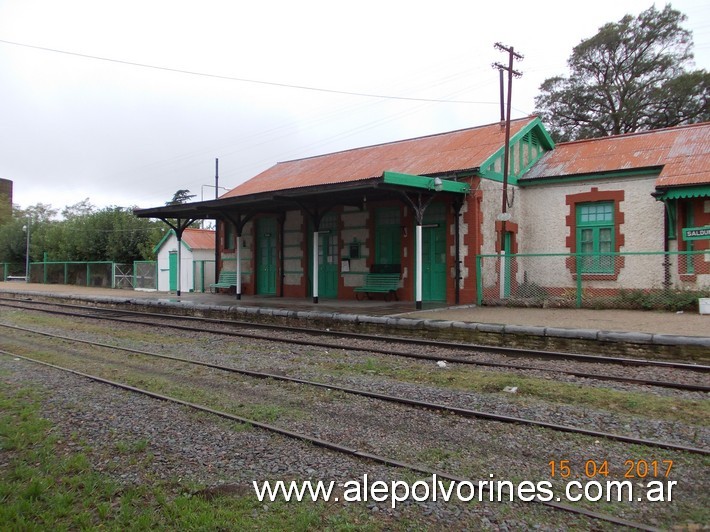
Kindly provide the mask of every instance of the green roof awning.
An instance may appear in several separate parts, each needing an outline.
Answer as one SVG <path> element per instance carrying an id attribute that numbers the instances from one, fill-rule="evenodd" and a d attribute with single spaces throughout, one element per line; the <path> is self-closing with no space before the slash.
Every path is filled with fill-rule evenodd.
<path id="1" fill-rule="evenodd" d="M 662 200 L 688 198 L 693 198 L 710 197 L 710 185 L 698 185 L 694 186 L 674 188 L 664 190 L 660 190 L 656 193 L 654 195 L 657 199 Z"/>
<path id="2" fill-rule="evenodd" d="M 405 186 L 426 189 L 432 191 L 451 192 L 465 194 L 471 191 L 469 184 L 446 179 L 436 178 L 385 171 L 383 174 L 385 184 Z"/>

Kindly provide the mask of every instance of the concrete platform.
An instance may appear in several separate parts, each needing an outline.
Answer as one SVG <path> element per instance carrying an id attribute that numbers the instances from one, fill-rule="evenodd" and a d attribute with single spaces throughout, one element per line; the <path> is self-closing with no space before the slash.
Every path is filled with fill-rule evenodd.
<path id="1" fill-rule="evenodd" d="M 498 345 L 521 344 L 521 338 L 528 337 L 530 344 L 550 344 L 549 339 L 556 339 L 558 343 L 568 341 L 588 341 L 611 345 L 624 343 L 639 346 L 691 346 L 710 357 L 710 316 L 696 313 L 675 313 L 650 311 L 523 308 L 425 305 L 425 310 L 415 311 L 413 302 L 404 302 L 375 300 L 353 301 L 322 299 L 316 304 L 309 299 L 250 296 L 244 296 L 238 301 L 234 295 L 184 292 L 179 296 L 163 292 L 122 290 L 64 285 L 45 285 L 13 281 L 0 283 L 0 295 L 7 293 L 28 297 L 43 295 L 73 299 L 89 299 L 173 307 L 192 307 L 196 309 L 213 309 L 240 316 L 251 314 L 286 316 L 296 318 L 344 321 L 394 327 L 400 329 L 454 330 L 469 331 L 476 340 L 487 339 Z"/>

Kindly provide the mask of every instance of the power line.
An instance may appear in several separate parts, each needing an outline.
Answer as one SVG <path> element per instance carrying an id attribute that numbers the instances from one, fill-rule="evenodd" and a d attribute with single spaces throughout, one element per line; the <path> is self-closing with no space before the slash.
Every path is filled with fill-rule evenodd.
<path id="1" fill-rule="evenodd" d="M 307 86 L 251 79 L 228 76 L 161 66 L 110 58 L 34 45 L 0 39 L 0 43 L 84 58 L 109 62 L 144 68 L 218 79 L 286 88 L 353 96 L 372 98 L 395 100 L 441 103 L 470 104 L 491 104 L 496 102 L 482 101 L 456 100 L 448 100 L 428 98 L 421 98 L 365 93 Z"/>

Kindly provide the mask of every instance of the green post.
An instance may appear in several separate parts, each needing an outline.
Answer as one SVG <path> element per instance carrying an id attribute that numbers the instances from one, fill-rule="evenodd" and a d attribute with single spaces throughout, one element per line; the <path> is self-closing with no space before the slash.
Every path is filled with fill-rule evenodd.
<path id="1" fill-rule="evenodd" d="M 575 253 L 576 271 L 576 308 L 582 308 L 582 279 L 581 258 L 579 253 Z"/>
<path id="2" fill-rule="evenodd" d="M 200 262 L 200 268 L 201 272 L 200 277 L 200 282 L 201 286 L 200 289 L 201 293 L 205 293 L 205 262 L 204 260 Z"/>
<path id="3" fill-rule="evenodd" d="M 483 297 L 483 287 L 481 271 L 482 270 L 481 265 L 481 261 L 482 257 L 478 254 L 476 257 L 476 283 L 477 303 L 478 307 L 482 305 Z"/>
<path id="4" fill-rule="evenodd" d="M 9 274 L 8 273 L 9 265 L 8 263 L 4 263 L 3 266 L 3 281 L 6 281 Z"/>
<path id="5" fill-rule="evenodd" d="M 87 287 L 90 286 L 90 263 L 87 262 L 86 267 L 86 285 Z"/>

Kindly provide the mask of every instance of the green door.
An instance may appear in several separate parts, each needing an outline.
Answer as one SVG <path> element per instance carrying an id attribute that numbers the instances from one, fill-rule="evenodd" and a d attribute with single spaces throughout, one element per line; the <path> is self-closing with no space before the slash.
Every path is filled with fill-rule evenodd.
<path id="1" fill-rule="evenodd" d="M 509 298 L 511 290 L 511 259 L 509 256 L 511 252 L 511 232 L 504 232 L 504 250 L 505 262 L 504 266 L 503 289 L 503 298 Z"/>
<path id="2" fill-rule="evenodd" d="M 260 295 L 276 295 L 276 276 L 277 270 L 276 265 L 277 261 L 276 252 L 276 220 L 273 218 L 264 218 L 257 220 L 256 262 L 256 292 Z"/>
<path id="3" fill-rule="evenodd" d="M 424 219 L 424 225 L 422 229 L 422 301 L 446 301 L 446 237 L 445 206 L 441 204 L 433 204 L 427 209 Z"/>
<path id="4" fill-rule="evenodd" d="M 395 272 L 399 273 L 401 270 L 401 234 L 402 230 L 400 218 L 400 212 L 399 208 L 387 208 L 376 211 L 375 246 L 375 264 L 391 267 L 391 272 Z"/>
<path id="5" fill-rule="evenodd" d="M 337 298 L 338 290 L 338 273 L 339 265 L 337 216 L 332 213 L 325 216 L 321 221 L 318 238 L 318 291 L 319 297 L 330 298 Z M 313 257 L 312 248 L 312 236 L 309 238 L 309 257 Z M 309 270 L 309 280 L 312 287 L 312 260 L 311 258 Z M 312 235 L 312 227 L 309 234 Z"/>
<path id="6" fill-rule="evenodd" d="M 173 292 L 177 292 L 177 273 L 178 259 L 176 250 L 169 252 L 169 291 Z"/>

